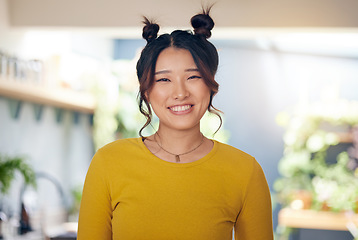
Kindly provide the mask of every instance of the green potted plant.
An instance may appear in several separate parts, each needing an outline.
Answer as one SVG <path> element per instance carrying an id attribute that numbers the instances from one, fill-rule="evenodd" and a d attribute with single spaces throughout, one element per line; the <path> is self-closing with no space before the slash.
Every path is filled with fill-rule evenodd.
<path id="1" fill-rule="evenodd" d="M 340 99 L 335 102 L 321 102 L 313 103 L 303 108 L 299 108 L 291 113 L 282 113 L 277 116 L 278 123 L 286 128 L 283 138 L 284 146 L 283 156 L 279 162 L 278 167 L 281 176 L 274 182 L 275 195 L 282 207 L 292 208 L 296 210 L 307 209 L 320 211 L 343 212 L 353 212 L 358 213 L 358 102 Z"/>
<path id="2" fill-rule="evenodd" d="M 6 195 L 9 191 L 11 184 L 15 177 L 15 173 L 18 172 L 23 176 L 25 184 L 29 184 L 35 187 L 36 185 L 36 178 L 35 173 L 31 166 L 27 163 L 25 159 L 21 157 L 11 157 L 0 154 L 0 196 Z M 2 228 L 1 223 L 2 221 L 0 217 L 0 239 L 3 239 L 1 231 Z M 1 212 L 1 205 L 0 206 L 0 214 Z M 5 216 L 2 213 L 1 216 Z M 1 203 L 1 197 L 0 202 Z"/>
<path id="3" fill-rule="evenodd" d="M 358 164 L 357 160 L 358 144 L 358 103 L 354 102 L 342 101 L 339 108 L 331 105 L 327 106 L 321 103 L 314 110 L 285 117 L 285 123 L 286 131 L 284 135 L 285 146 L 283 156 L 278 165 L 280 172 L 282 176 L 275 182 L 274 187 L 283 206 L 290 206 L 295 208 L 306 209 L 327 210 L 339 212 L 344 211 L 357 211 L 358 191 Z M 326 162 L 329 152 L 331 152 L 333 146 L 337 146 L 336 151 L 337 158 L 335 162 Z M 294 200 L 300 200 L 300 206 L 290 204 L 299 202 Z M 317 111 L 317 109 L 328 109 L 331 111 Z M 348 147 L 338 147 L 338 144 Z M 348 111 L 341 111 L 345 109 Z"/>
<path id="4" fill-rule="evenodd" d="M 36 186 L 36 178 L 35 173 L 31 166 L 27 163 L 25 159 L 21 157 L 11 157 L 3 155 L 0 154 L 0 192 L 3 194 L 7 194 L 11 185 L 12 181 L 14 180 L 15 174 L 17 171 L 21 173 L 23 177 L 26 184 L 30 184 L 31 185 Z"/>

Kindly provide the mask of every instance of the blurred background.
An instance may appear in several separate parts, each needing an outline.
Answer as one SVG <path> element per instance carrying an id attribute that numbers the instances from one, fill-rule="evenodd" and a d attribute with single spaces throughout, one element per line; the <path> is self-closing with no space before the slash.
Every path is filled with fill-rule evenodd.
<path id="1" fill-rule="evenodd" d="M 202 4 L 211 4 L 202 0 L 162 1 L 68 0 L 0 0 L 0 236 L 6 239 L 75 239 L 79 205 L 84 179 L 94 151 L 117 138 L 138 137 L 138 130 L 145 121 L 138 112 L 135 64 L 146 41 L 141 38 L 142 14 L 155 20 L 162 26 L 160 33 L 170 32 L 175 29 L 191 29 L 189 19 L 200 10 Z M 217 118 L 206 115 L 202 125 L 205 135 L 230 144 L 254 156 L 264 169 L 272 195 L 275 238 L 282 240 L 353 239 L 358 236 L 357 224 L 358 190 L 358 20 L 356 13 L 358 2 L 354 0 L 274 1 L 221 0 L 214 5 L 211 14 L 216 24 L 210 39 L 219 50 L 220 64 L 216 79 L 221 87 L 213 105 L 223 111 L 224 126 L 216 135 L 212 136 L 218 126 Z M 146 134 L 155 131 L 148 128 Z"/>

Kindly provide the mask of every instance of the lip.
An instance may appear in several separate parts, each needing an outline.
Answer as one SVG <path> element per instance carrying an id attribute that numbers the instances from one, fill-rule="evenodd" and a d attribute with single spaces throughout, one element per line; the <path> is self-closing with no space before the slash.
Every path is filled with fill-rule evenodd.
<path id="1" fill-rule="evenodd" d="M 190 104 L 184 104 L 180 105 L 176 105 L 168 107 L 169 110 L 173 113 L 178 115 L 185 114 L 191 112 L 194 105 Z"/>

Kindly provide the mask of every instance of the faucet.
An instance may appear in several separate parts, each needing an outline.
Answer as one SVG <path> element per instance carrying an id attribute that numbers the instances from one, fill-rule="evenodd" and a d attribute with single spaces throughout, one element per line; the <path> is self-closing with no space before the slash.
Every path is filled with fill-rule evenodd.
<path id="1" fill-rule="evenodd" d="M 25 183 L 22 187 L 20 194 L 21 210 L 20 214 L 19 229 L 19 234 L 21 235 L 25 234 L 30 231 L 32 231 L 32 228 L 30 222 L 30 217 L 23 200 L 24 193 L 26 189 Z M 59 181 L 55 178 L 49 174 L 45 172 L 36 172 L 36 179 L 40 179 L 42 178 L 47 180 L 54 184 L 55 187 L 60 195 L 62 203 L 62 204 L 66 210 L 68 210 L 68 206 L 64 192 L 62 187 Z"/>

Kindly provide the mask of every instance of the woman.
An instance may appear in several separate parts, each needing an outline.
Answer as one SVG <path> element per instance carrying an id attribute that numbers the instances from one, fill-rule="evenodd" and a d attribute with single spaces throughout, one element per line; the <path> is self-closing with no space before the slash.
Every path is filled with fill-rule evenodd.
<path id="1" fill-rule="evenodd" d="M 211 103 L 218 90 L 218 85 L 214 78 L 218 65 L 218 54 L 214 46 L 206 39 L 210 37 L 214 23 L 209 14 L 209 10 L 193 17 L 191 21 L 195 34 L 179 30 L 157 37 L 159 26 L 146 20 L 142 36 L 148 41 L 137 64 L 137 73 L 140 84 L 140 111 L 147 117 L 147 122 L 140 131 L 140 138 L 118 140 L 103 147 L 95 154 L 87 174 L 83 194 L 79 219 L 78 240 L 99 239 L 142 240 L 232 240 L 233 228 L 235 239 L 246 240 L 273 240 L 270 194 L 263 171 L 254 158 L 238 149 L 204 137 L 200 130 L 200 120 L 207 110 L 218 115 Z M 159 118 L 159 126 L 156 133 L 147 137 L 142 137 L 142 130 L 151 123 L 152 109 Z"/>

